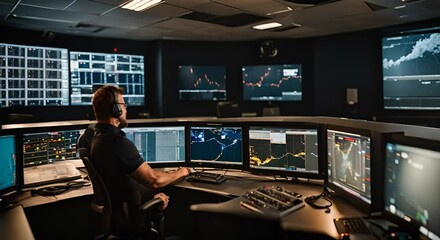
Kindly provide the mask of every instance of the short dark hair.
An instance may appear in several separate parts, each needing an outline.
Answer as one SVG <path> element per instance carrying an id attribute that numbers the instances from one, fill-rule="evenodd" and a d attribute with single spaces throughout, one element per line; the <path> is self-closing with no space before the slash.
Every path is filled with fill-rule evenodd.
<path id="1" fill-rule="evenodd" d="M 106 85 L 96 90 L 93 96 L 92 103 L 93 109 L 95 116 L 95 118 L 99 121 L 107 121 L 112 115 L 114 103 L 117 102 L 119 100 L 114 98 L 116 97 L 114 93 L 121 95 L 123 94 L 123 89 L 119 87 L 110 85 Z"/>

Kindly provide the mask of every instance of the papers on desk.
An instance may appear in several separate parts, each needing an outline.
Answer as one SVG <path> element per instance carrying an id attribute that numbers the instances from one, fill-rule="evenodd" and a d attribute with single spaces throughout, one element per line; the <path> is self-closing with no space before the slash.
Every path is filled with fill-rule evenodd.
<path id="1" fill-rule="evenodd" d="M 24 185 L 27 187 L 47 184 L 50 183 L 65 181 L 81 178 L 80 172 L 76 169 L 75 165 L 66 161 L 58 162 L 31 167 L 24 168 Z"/>

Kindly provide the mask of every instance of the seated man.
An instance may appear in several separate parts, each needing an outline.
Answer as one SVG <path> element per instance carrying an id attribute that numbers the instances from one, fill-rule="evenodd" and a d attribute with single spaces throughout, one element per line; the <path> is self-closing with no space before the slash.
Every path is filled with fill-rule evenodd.
<path id="1" fill-rule="evenodd" d="M 107 187 L 112 203 L 112 210 L 117 217 L 115 219 L 121 218 L 120 221 L 129 221 L 129 224 L 124 224 L 131 229 L 121 229 L 121 231 L 132 231 L 137 230 L 141 231 L 145 226 L 138 226 L 143 222 L 137 214 L 137 207 L 149 199 L 143 199 L 139 188 L 139 184 L 146 185 L 154 189 L 163 187 L 174 182 L 190 173 L 189 168 L 180 168 L 176 171 L 171 173 L 167 173 L 154 170 L 144 161 L 135 145 L 125 137 L 125 133 L 121 129 L 127 125 L 126 112 L 127 114 L 126 106 L 122 94 L 122 89 L 114 86 L 105 86 L 95 91 L 92 103 L 95 116 L 98 122 L 95 127 L 95 133 L 91 147 L 90 156 L 91 161 Z M 169 199 L 165 194 L 161 193 L 154 195 L 155 198 L 161 198 L 164 202 L 163 208 L 167 207 Z"/>

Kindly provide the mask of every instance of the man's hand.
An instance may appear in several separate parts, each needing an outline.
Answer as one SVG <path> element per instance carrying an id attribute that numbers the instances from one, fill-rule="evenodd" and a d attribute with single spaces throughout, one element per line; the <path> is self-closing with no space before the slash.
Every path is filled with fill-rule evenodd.
<path id="1" fill-rule="evenodd" d="M 155 198 L 159 198 L 163 200 L 163 204 L 161 208 L 160 209 L 160 210 L 164 210 L 168 205 L 169 201 L 169 196 L 168 196 L 163 193 L 158 193 L 160 194 L 157 194 L 153 197 Z"/>

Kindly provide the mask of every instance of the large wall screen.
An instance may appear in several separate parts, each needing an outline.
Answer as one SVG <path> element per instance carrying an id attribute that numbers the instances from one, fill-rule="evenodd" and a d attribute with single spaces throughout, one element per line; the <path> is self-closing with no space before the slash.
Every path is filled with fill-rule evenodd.
<path id="1" fill-rule="evenodd" d="M 140 105 L 144 105 L 145 97 L 144 62 L 144 57 L 140 55 L 115 54 L 82 52 L 78 52 L 70 51 L 70 58 L 71 80 L 71 105 L 91 105 L 91 101 L 93 90 L 103 85 L 117 85 L 124 89 L 124 97 L 127 104 L 133 106 Z"/>
<path id="2" fill-rule="evenodd" d="M 302 101 L 302 64 L 285 64 L 283 65 L 266 65 L 244 66 L 242 68 L 243 100 L 250 101 Z"/>
<path id="3" fill-rule="evenodd" d="M 0 107 L 23 106 L 60 106 L 69 105 L 69 96 L 68 53 L 67 49 L 5 44 L 0 43 Z"/>
<path id="4" fill-rule="evenodd" d="M 414 31 L 392 36 L 383 37 L 382 42 L 383 82 L 384 109 L 415 110 L 440 110 L 440 32 L 438 28 L 435 30 L 431 28 L 429 32 L 425 31 Z"/>

